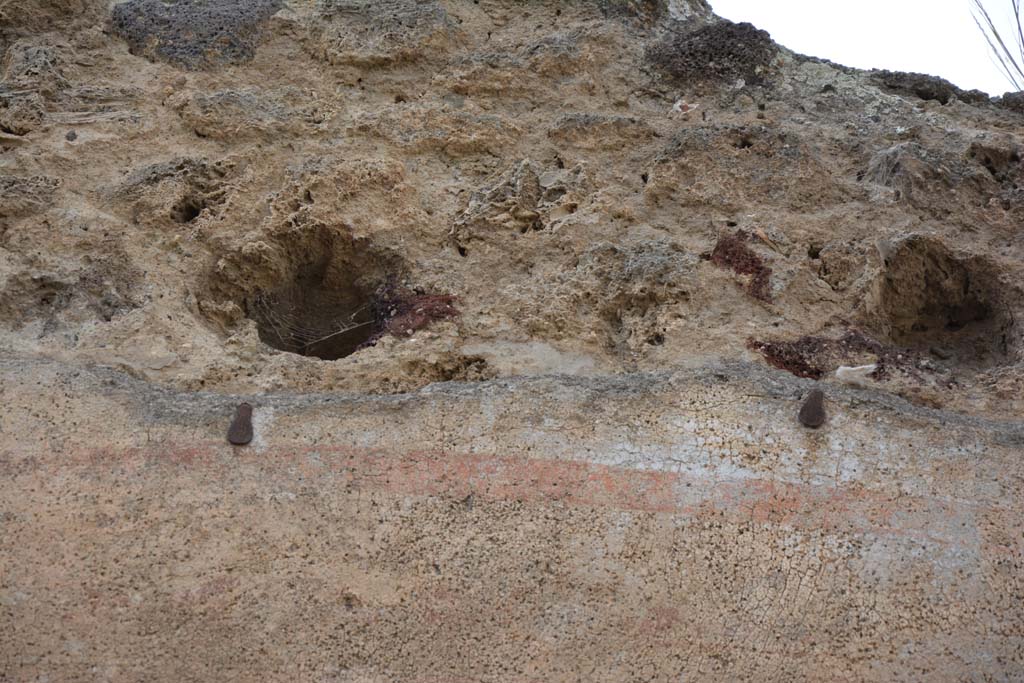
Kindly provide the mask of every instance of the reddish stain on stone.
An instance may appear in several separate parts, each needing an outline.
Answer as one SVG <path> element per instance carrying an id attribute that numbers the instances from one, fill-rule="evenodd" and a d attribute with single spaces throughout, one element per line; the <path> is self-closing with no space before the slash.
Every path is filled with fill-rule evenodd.
<path id="1" fill-rule="evenodd" d="M 80 453 L 63 467 L 77 464 L 86 467 L 93 478 L 106 466 L 123 473 L 154 467 L 186 468 L 190 475 L 208 479 L 238 475 L 239 468 L 258 467 L 262 478 L 328 478 L 333 486 L 382 491 L 399 496 L 441 496 L 461 500 L 470 495 L 481 500 L 516 501 L 537 504 L 559 504 L 700 517 L 724 516 L 726 520 L 840 532 L 872 531 L 946 542 L 914 522 L 955 517 L 964 512 L 947 501 L 933 498 L 903 496 L 898 506 L 888 496 L 856 484 L 843 485 L 790 483 L 764 479 L 739 479 L 719 481 L 669 472 L 637 470 L 588 462 L 475 454 L 450 454 L 432 451 L 397 453 L 388 451 L 339 447 L 280 447 L 234 455 L 224 446 L 210 444 L 183 448 L 168 445 L 123 450 L 105 449 Z M 700 491 L 700 501 L 680 495 L 682 491 Z"/>

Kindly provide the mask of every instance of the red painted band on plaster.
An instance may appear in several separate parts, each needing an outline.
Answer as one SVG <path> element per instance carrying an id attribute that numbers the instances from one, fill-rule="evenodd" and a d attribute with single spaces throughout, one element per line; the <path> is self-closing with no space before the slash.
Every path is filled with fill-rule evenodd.
<path id="1" fill-rule="evenodd" d="M 163 444 L 141 448 L 82 450 L 62 454 L 46 468 L 66 476 L 83 467 L 91 479 L 103 475 L 102 469 L 124 476 L 169 466 L 177 476 L 200 477 L 204 482 L 237 477 L 241 470 L 259 469 L 261 481 L 292 478 L 319 479 L 336 488 L 375 490 L 402 496 L 440 496 L 461 499 L 471 494 L 485 500 L 510 500 L 540 504 L 562 504 L 701 517 L 724 517 L 723 521 L 781 525 L 825 532 L 892 534 L 941 544 L 962 542 L 953 523 L 996 508 L 939 498 L 883 493 L 856 483 L 839 486 L 795 483 L 759 478 L 720 480 L 712 469 L 707 476 L 616 467 L 589 462 L 430 451 L 399 453 L 382 449 L 364 449 L 336 446 L 307 446 L 234 449 L 218 444 L 209 443 L 185 447 Z M 12 463 L 0 457 L 0 478 Z"/>

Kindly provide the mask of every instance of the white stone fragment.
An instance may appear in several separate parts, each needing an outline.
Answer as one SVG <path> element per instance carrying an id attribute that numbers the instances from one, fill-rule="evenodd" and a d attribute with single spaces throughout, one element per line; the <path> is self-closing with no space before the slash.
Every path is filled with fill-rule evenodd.
<path id="1" fill-rule="evenodd" d="M 878 369 L 877 363 L 866 365 L 853 367 L 847 366 L 840 366 L 836 371 L 836 378 L 845 383 L 864 386 L 870 379 L 869 375 Z"/>

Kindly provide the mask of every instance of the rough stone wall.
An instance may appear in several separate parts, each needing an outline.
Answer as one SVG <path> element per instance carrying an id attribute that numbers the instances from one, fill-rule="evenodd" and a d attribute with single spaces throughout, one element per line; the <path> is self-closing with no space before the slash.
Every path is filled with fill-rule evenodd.
<path id="1" fill-rule="evenodd" d="M 803 429 L 793 418 L 808 382 L 740 363 L 638 377 L 591 379 L 543 378 L 446 385 L 395 397 L 256 395 L 255 441 L 244 450 L 223 443 L 223 430 L 236 398 L 158 389 L 113 371 L 87 371 L 49 362 L 4 362 L 5 429 L 37 436 L 0 460 L 4 497 L 4 619 L 15 627 L 3 650 L 9 680 L 206 680 L 215 677 L 327 680 L 773 680 L 1014 679 L 1023 666 L 1019 608 L 1024 428 L 911 407 L 901 400 L 850 389 L 831 391 L 829 428 L 818 433 Z M 39 393 L 61 398 L 40 406 Z"/>
<path id="2" fill-rule="evenodd" d="M 1012 681 L 1024 678 L 1024 296 L 1021 97 L 987 98 L 922 74 L 866 73 L 791 53 L 754 27 L 719 21 L 702 0 L 441 0 L 125 3 L 30 2 L 16 17 L 0 2 L 0 681 L 268 680 L 355 681 Z M 229 446 L 227 427 L 241 401 L 253 405 L 253 443 Z M 826 424 L 809 430 L 796 417 L 812 388 L 825 391 Z"/>

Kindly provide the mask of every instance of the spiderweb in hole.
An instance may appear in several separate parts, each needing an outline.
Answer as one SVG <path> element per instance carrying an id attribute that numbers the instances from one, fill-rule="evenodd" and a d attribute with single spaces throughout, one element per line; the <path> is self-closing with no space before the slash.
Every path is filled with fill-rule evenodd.
<path id="1" fill-rule="evenodd" d="M 372 338 L 378 326 L 372 299 L 356 288 L 335 289 L 323 286 L 307 287 L 293 285 L 267 292 L 260 292 L 250 300 L 249 315 L 257 324 L 261 340 L 279 350 L 327 360 L 335 360 L 352 354 Z"/>

